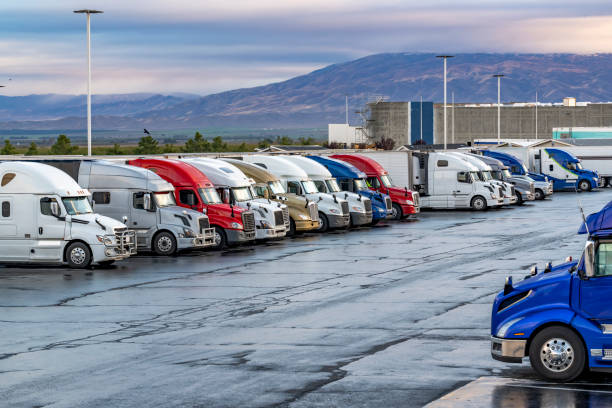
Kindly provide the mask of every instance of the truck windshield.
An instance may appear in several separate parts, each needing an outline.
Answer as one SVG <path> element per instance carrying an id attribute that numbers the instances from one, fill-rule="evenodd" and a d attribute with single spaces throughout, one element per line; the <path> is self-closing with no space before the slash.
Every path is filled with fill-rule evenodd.
<path id="1" fill-rule="evenodd" d="M 492 179 L 491 173 L 488 171 L 482 171 L 480 172 L 483 179 L 483 181 L 487 181 Z"/>
<path id="2" fill-rule="evenodd" d="M 357 191 L 364 190 L 368 190 L 368 187 L 365 180 L 363 179 L 355 179 L 354 182 L 355 190 Z"/>
<path id="3" fill-rule="evenodd" d="M 381 181 L 384 186 L 388 188 L 393 186 L 393 183 L 389 175 L 381 175 L 380 178 Z"/>
<path id="4" fill-rule="evenodd" d="M 205 204 L 218 204 L 222 203 L 222 201 L 219 196 L 217 192 L 214 188 L 199 188 L 198 191 L 202 200 Z"/>
<path id="5" fill-rule="evenodd" d="M 277 195 L 281 194 L 285 194 L 286 192 L 281 182 L 277 180 L 277 181 L 268 182 L 268 184 L 273 194 Z"/>
<path id="6" fill-rule="evenodd" d="M 316 186 L 313 181 L 309 180 L 307 181 L 302 181 L 302 187 L 304 191 L 307 194 L 311 194 L 319 192 Z"/>
<path id="7" fill-rule="evenodd" d="M 340 192 L 341 190 L 336 180 L 337 179 L 330 179 L 326 180 L 326 183 L 330 192 Z"/>
<path id="8" fill-rule="evenodd" d="M 486 181 L 481 177 L 480 172 L 473 171 L 475 172 L 470 172 L 470 173 L 472 177 L 472 181 Z"/>
<path id="9" fill-rule="evenodd" d="M 505 169 L 506 170 L 502 170 L 503 173 L 506 178 L 510 179 L 512 176 L 509 170 Z"/>
<path id="10" fill-rule="evenodd" d="M 316 187 L 318 192 L 320 192 L 324 193 L 328 192 L 327 189 L 325 182 L 322 180 L 314 180 L 313 182 Z"/>
<path id="11" fill-rule="evenodd" d="M 251 193 L 251 188 L 250 186 L 248 187 L 244 187 L 232 188 L 232 191 L 235 201 L 239 202 L 252 200 L 253 198 L 252 194 Z"/>
<path id="12" fill-rule="evenodd" d="M 62 198 L 63 203 L 65 207 L 66 211 L 69 215 L 75 215 L 93 213 L 91 206 L 89 202 L 85 196 L 80 197 L 68 197 Z"/>
<path id="13" fill-rule="evenodd" d="M 171 192 L 163 192 L 161 193 L 156 193 L 153 195 L 155 200 L 155 204 L 159 207 L 166 207 L 176 205 L 176 204 L 173 193 Z"/>
<path id="14" fill-rule="evenodd" d="M 567 168 L 571 170 L 581 170 L 583 169 L 581 163 L 579 162 L 568 162 L 567 164 Z"/>
<path id="15" fill-rule="evenodd" d="M 500 171 L 492 171 L 491 174 L 493 179 L 499 180 L 503 180 L 502 172 Z"/>

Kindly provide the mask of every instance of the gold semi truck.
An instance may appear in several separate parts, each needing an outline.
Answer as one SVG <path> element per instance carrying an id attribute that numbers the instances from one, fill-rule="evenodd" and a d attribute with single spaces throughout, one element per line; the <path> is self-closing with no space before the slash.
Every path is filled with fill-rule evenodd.
<path id="1" fill-rule="evenodd" d="M 293 235 L 299 233 L 318 230 L 320 226 L 318 215 L 318 208 L 317 203 L 295 194 L 287 193 L 284 188 L 279 179 L 271 173 L 259 166 L 236 159 L 222 158 L 226 161 L 234 165 L 248 177 L 254 180 L 253 188 L 258 196 L 287 205 L 290 217 L 290 229 L 287 235 Z"/>

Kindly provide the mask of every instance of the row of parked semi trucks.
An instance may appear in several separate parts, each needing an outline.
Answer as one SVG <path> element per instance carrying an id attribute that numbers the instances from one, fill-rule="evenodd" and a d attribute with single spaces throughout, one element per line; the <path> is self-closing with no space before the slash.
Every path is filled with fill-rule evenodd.
<path id="1" fill-rule="evenodd" d="M 142 250 L 168 256 L 185 249 L 221 248 L 259 240 L 277 239 L 298 233 L 375 224 L 384 219 L 399 219 L 418 213 L 421 208 L 470 208 L 477 210 L 522 203 L 527 200 L 542 199 L 552 194 L 553 184 L 543 176 L 528 173 L 517 158 L 497 152 L 364 152 L 360 154 L 296 155 L 244 155 L 231 158 L 185 157 L 168 158 L 150 157 L 94 160 L 79 158 L 54 159 L 32 158 L 27 161 L 5 161 L 0 164 L 0 236 L 3 241 L 0 260 L 4 262 L 64 262 L 73 267 L 86 267 L 91 264 L 109 264 Z M 401 183 L 394 184 L 391 175 Z"/>

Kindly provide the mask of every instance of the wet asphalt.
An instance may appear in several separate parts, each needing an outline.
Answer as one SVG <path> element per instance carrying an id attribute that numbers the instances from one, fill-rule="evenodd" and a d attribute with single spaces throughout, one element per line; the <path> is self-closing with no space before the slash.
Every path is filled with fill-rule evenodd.
<path id="1" fill-rule="evenodd" d="M 21 407 L 371 407 L 466 406 L 556 406 L 559 386 L 539 380 L 527 364 L 515 365 L 492 361 L 489 350 L 490 307 L 507 274 L 520 279 L 533 264 L 559 263 L 568 255 L 579 258 L 585 238 L 576 234 L 581 218 L 576 204 L 579 197 L 587 214 L 598 210 L 612 198 L 612 189 L 589 193 L 556 193 L 552 200 L 479 213 L 464 211 L 422 212 L 417 219 L 325 234 L 307 234 L 300 237 L 219 252 L 192 252 L 173 258 L 140 255 L 109 268 L 78 271 L 57 267 L 0 267 L 0 406 Z M 571 384 L 562 385 L 563 402 L 596 406 L 612 404 L 612 391 L 606 385 L 612 377 L 602 374 L 590 374 Z"/>

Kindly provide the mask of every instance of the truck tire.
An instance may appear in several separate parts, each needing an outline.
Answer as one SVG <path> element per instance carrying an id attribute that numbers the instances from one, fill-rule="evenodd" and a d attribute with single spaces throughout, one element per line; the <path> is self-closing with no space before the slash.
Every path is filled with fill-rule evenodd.
<path id="1" fill-rule="evenodd" d="M 612 177 L 609 177 L 605 180 L 607 180 L 606 185 L 606 187 L 612 187 Z"/>
<path id="2" fill-rule="evenodd" d="M 227 244 L 227 237 L 225 232 L 224 229 L 218 226 L 214 226 L 214 245 L 211 247 L 214 249 L 224 249 Z"/>
<path id="3" fill-rule="evenodd" d="M 288 231 L 286 235 L 291 237 L 296 235 L 296 227 L 295 222 L 294 220 L 290 218 L 290 226 Z"/>
<path id="4" fill-rule="evenodd" d="M 172 255 L 176 252 L 177 248 L 177 244 L 174 235 L 169 232 L 163 231 L 154 236 L 152 246 L 155 253 L 162 256 L 168 256 Z"/>
<path id="5" fill-rule="evenodd" d="M 545 197 L 544 192 L 540 189 L 536 189 L 535 192 L 535 199 L 538 200 L 543 200 Z"/>
<path id="6" fill-rule="evenodd" d="M 590 191 L 591 189 L 591 184 L 586 180 L 580 180 L 578 184 L 578 186 L 579 190 L 584 191 Z"/>
<path id="7" fill-rule="evenodd" d="M 403 213 L 401 208 L 399 204 L 393 203 L 392 206 L 392 211 L 393 211 L 392 215 L 392 219 L 395 220 L 401 220 L 403 217 Z"/>
<path id="8" fill-rule="evenodd" d="M 538 374 L 547 379 L 560 382 L 571 381 L 578 377 L 585 370 L 586 356 L 585 347 L 578 335 L 569 328 L 562 326 L 551 326 L 543 330 L 535 336 L 530 345 L 529 354 L 531 365 Z"/>
<path id="9" fill-rule="evenodd" d="M 517 204 L 520 205 L 521 205 L 525 202 L 524 201 L 522 197 L 522 194 L 520 192 L 516 191 L 517 200 Z"/>
<path id="10" fill-rule="evenodd" d="M 85 244 L 81 242 L 74 242 L 67 247 L 66 254 L 66 259 L 68 264 L 70 268 L 77 269 L 81 269 L 86 268 L 90 265 L 92 256 L 89 247 Z"/>
<path id="11" fill-rule="evenodd" d="M 318 231 L 321 232 L 327 232 L 329 228 L 329 222 L 325 214 L 324 214 L 320 212 L 319 215 L 319 221 L 320 225 Z"/>
<path id="12" fill-rule="evenodd" d="M 484 197 L 480 196 L 475 196 L 471 201 L 471 208 L 476 211 L 483 211 L 487 209 L 487 203 Z"/>
<path id="13" fill-rule="evenodd" d="M 378 224 L 380 220 L 381 219 L 373 219 L 369 225 L 372 226 L 374 226 Z"/>

